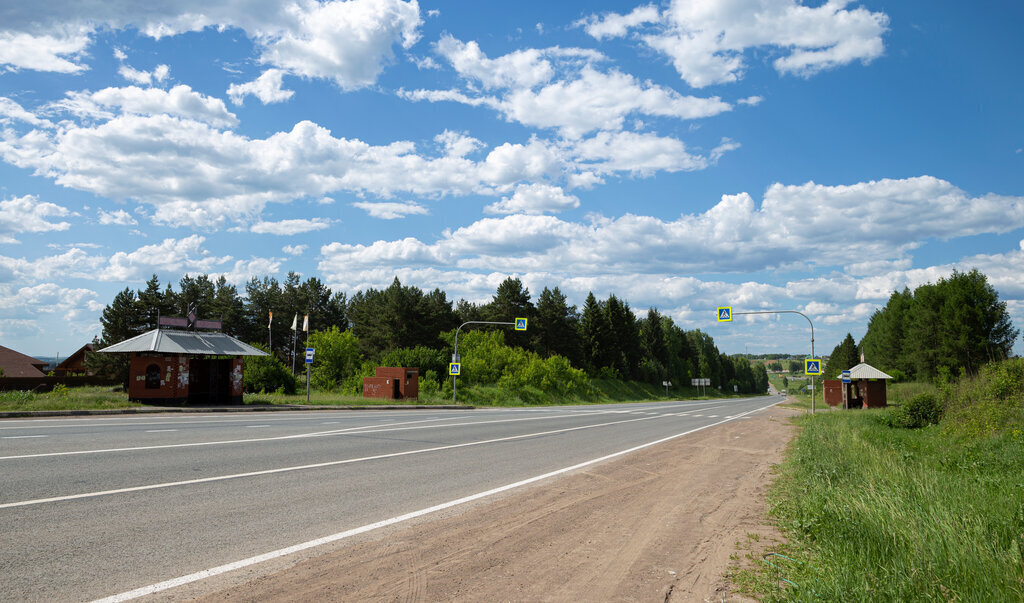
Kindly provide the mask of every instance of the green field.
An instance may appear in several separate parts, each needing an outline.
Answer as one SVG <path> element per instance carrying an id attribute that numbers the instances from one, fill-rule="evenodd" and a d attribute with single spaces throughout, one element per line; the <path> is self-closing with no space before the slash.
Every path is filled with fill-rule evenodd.
<path id="1" fill-rule="evenodd" d="M 889 601 L 963 600 L 968 601 L 1024 601 L 1024 360 L 1015 360 L 985 368 L 980 376 L 941 386 L 906 384 L 895 387 L 890 394 L 903 408 L 803 414 L 795 420 L 802 430 L 791 445 L 769 493 L 771 515 L 790 542 L 776 550 L 758 570 L 740 572 L 736 582 L 764 600 Z M 892 427 L 901 412 L 907 412 L 915 395 L 933 391 L 945 412 L 939 424 L 915 429 Z"/>

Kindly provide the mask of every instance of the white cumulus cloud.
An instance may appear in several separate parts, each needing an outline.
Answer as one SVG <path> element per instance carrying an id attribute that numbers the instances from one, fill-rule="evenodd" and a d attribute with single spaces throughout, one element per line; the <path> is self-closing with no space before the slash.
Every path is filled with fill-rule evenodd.
<path id="1" fill-rule="evenodd" d="M 371 217 L 388 220 L 403 218 L 409 215 L 425 215 L 430 213 L 427 208 L 415 202 L 356 202 L 351 205 L 367 212 Z"/>
<path id="2" fill-rule="evenodd" d="M 888 16 L 860 7 L 849 9 L 847 1 L 828 2 L 815 6 L 806 6 L 797 0 L 733 0 L 729 2 L 674 0 L 657 17 L 653 6 L 643 6 L 625 15 L 613 13 L 582 19 L 585 30 L 597 39 L 625 36 L 634 29 L 645 44 L 669 58 L 682 78 L 694 88 L 736 81 L 742 78 L 747 67 L 746 54 L 750 49 L 769 48 L 777 57 L 772 64 L 778 72 L 805 76 L 856 61 L 869 62 L 881 56 L 884 50 L 883 36 L 888 28 Z"/>
<path id="3" fill-rule="evenodd" d="M 289 99 L 294 95 L 294 91 L 283 89 L 283 72 L 278 69 L 268 69 L 255 80 L 242 84 L 230 84 L 227 93 L 235 105 L 241 105 L 246 95 L 253 95 L 264 104 L 269 104 L 283 102 Z"/>

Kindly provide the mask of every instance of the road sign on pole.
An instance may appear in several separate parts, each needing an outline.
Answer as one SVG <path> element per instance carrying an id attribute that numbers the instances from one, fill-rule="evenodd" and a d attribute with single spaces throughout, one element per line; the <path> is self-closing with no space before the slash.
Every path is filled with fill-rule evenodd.
<path id="1" fill-rule="evenodd" d="M 305 362 L 307 382 L 307 405 L 309 404 L 310 394 L 310 369 L 313 362 L 315 352 L 315 348 L 306 348 L 305 353 Z"/>
<path id="2" fill-rule="evenodd" d="M 460 375 L 460 371 L 461 363 L 455 362 L 449 363 L 449 375 L 456 376 Z"/>
<path id="3" fill-rule="evenodd" d="M 821 367 L 821 363 L 820 359 L 805 359 L 805 374 L 809 376 L 819 376 L 822 372 Z M 813 382 L 812 385 L 813 388 Z"/>
<path id="4" fill-rule="evenodd" d="M 717 307 L 717 320 L 720 322 L 728 322 L 732 321 L 732 307 Z"/>
<path id="5" fill-rule="evenodd" d="M 842 383 L 851 383 L 851 372 L 848 370 L 843 370 L 842 373 L 841 377 Z"/>
<path id="6" fill-rule="evenodd" d="M 527 327 L 528 319 L 526 318 L 516 318 L 514 328 L 517 331 L 526 331 Z"/>

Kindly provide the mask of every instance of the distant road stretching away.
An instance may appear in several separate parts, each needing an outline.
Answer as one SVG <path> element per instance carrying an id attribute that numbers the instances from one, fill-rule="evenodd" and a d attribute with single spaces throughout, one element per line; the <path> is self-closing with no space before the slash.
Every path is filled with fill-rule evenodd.
<path id="1" fill-rule="evenodd" d="M 100 417 L 0 421 L 0 600 L 63 600 L 126 599 L 330 541 L 508 487 L 515 487 L 646 445 L 749 415 L 782 400 L 776 396 L 712 401 L 688 401 L 617 405 L 473 410 L 331 411 Z"/>

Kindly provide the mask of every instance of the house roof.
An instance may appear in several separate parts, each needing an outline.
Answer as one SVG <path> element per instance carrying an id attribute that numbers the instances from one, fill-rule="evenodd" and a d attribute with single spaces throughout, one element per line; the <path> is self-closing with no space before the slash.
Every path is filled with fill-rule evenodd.
<path id="1" fill-rule="evenodd" d="M 850 379 L 892 379 L 893 377 L 865 363 L 861 363 L 848 370 L 850 370 Z"/>
<path id="2" fill-rule="evenodd" d="M 104 353 L 153 352 L 177 354 L 193 354 L 241 356 L 267 356 L 267 353 L 225 334 L 216 332 L 200 332 L 163 329 L 155 329 L 98 351 Z"/>
<path id="3" fill-rule="evenodd" d="M 4 377 L 40 377 L 45 376 L 42 370 L 47 363 L 38 359 L 23 354 L 14 350 L 0 346 L 0 369 L 2 369 Z"/>
<path id="4" fill-rule="evenodd" d="M 84 353 L 94 351 L 94 347 L 92 343 L 88 343 L 56 365 L 56 369 L 64 369 L 69 368 L 69 365 L 74 362 L 80 362 L 84 361 Z"/>

